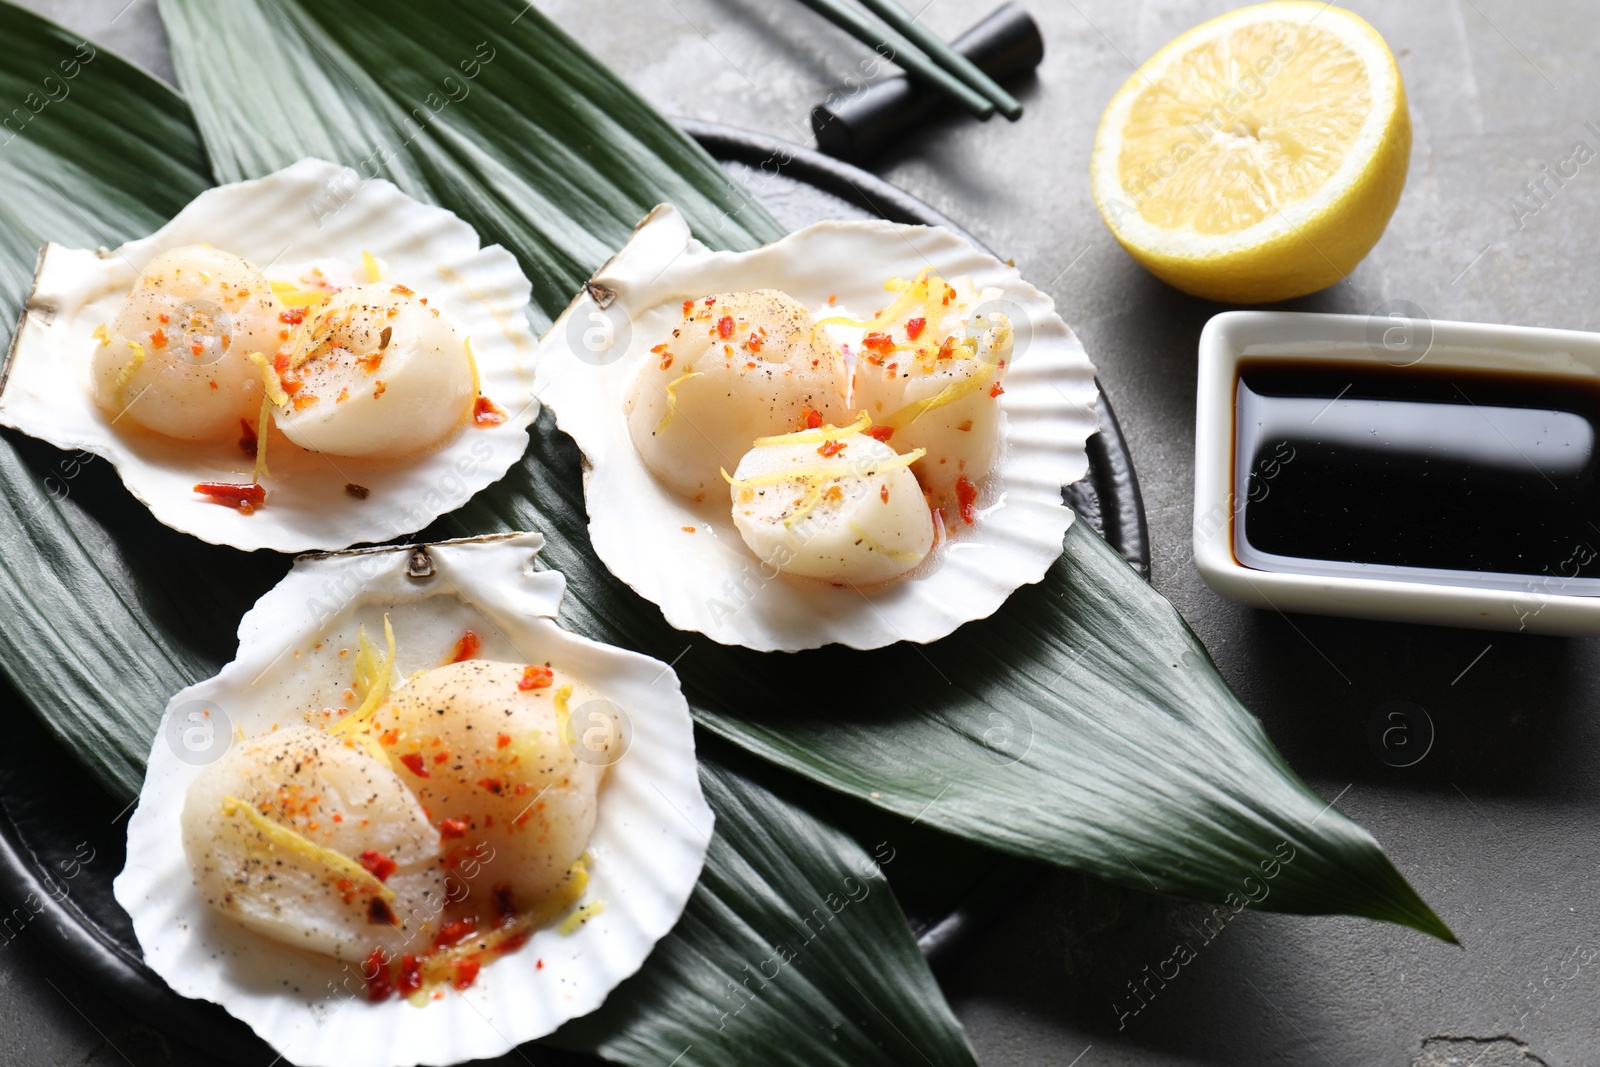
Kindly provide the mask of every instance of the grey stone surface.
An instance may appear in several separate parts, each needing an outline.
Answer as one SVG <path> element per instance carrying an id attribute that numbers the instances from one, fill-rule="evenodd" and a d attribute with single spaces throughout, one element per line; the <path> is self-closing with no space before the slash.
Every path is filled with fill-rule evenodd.
<path id="1" fill-rule="evenodd" d="M 1600 729 L 1593 718 L 1600 668 L 1596 643 L 1255 612 L 1220 600 L 1195 575 L 1190 548 L 1195 341 L 1216 306 L 1176 294 L 1141 271 L 1116 246 L 1092 209 L 1085 170 L 1100 110 L 1137 63 L 1184 28 L 1236 5 L 1214 0 L 1026 0 L 1045 30 L 1046 64 L 1019 92 L 1029 112 L 1019 125 L 954 118 L 917 134 L 877 169 L 963 224 L 1051 292 L 1084 339 L 1121 414 L 1145 490 L 1152 530 L 1155 584 L 1177 605 L 1289 760 L 1318 790 L 1371 830 L 1464 942 L 1457 950 L 1398 929 L 1359 920 L 1244 914 L 1131 1013 L 1128 987 L 1169 956 L 1189 914 L 1183 906 L 1061 874 L 1024 894 L 983 938 L 942 970 L 944 985 L 985 1064 L 1095 1067 L 1220 1064 L 1429 1065 L 1543 1064 L 1570 1067 L 1600 1062 L 1600 866 Z M 1598 329 L 1600 170 L 1589 164 L 1520 218 L 1508 203 L 1581 141 L 1600 150 L 1600 71 L 1594 63 L 1594 9 L 1578 0 L 1521 4 L 1506 0 L 1358 0 L 1349 6 L 1376 24 L 1399 57 L 1416 132 L 1408 187 L 1383 242 L 1347 280 L 1290 308 L 1366 313 L 1392 298 L 1413 300 L 1434 317 Z M 666 111 L 807 141 L 809 105 L 844 86 L 870 53 L 789 0 L 548 0 L 543 6 Z M 0 1061 L 24 1065 L 118 1061 L 92 1027 L 118 1034 L 130 1024 L 90 990 L 69 990 L 88 1018 L 64 1008 L 41 982 L 49 963 L 15 950 L 0 952 Z M 123 0 L 31 4 L 169 77 L 153 0 L 139 0 L 111 26 Z M 1366 746 L 1367 719 L 1380 704 L 1397 697 L 1425 706 L 1438 729 L 1433 751 L 1412 768 L 1388 768 Z M 931 0 L 924 21 L 950 37 L 988 6 Z"/>

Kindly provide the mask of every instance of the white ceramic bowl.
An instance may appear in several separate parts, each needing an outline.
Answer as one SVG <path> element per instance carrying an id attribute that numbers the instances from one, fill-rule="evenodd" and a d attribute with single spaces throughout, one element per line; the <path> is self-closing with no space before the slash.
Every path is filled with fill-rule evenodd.
<path id="1" fill-rule="evenodd" d="M 1203 579 L 1218 593 L 1240 602 L 1267 609 L 1557 635 L 1600 635 L 1600 580 L 1550 574 L 1511 576 L 1291 560 L 1260 554 L 1244 541 L 1241 518 L 1249 469 L 1240 470 L 1234 452 L 1234 416 L 1240 359 L 1261 357 L 1294 358 L 1384 368 L 1426 364 L 1430 367 L 1530 372 L 1600 379 L 1600 335 L 1573 331 L 1429 320 L 1413 307 L 1387 315 L 1364 316 L 1250 311 L 1225 312 L 1211 319 L 1200 337 L 1196 438 L 1196 479 L 1193 538 L 1195 563 Z"/>

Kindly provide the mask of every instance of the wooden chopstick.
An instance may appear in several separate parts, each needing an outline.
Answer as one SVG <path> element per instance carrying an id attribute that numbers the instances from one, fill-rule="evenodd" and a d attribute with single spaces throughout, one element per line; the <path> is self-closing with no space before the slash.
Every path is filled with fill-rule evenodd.
<path id="1" fill-rule="evenodd" d="M 1000 113 L 1013 122 L 1018 120 L 1024 111 L 1021 103 L 975 64 L 918 21 L 895 0 L 860 0 L 864 5 L 926 52 L 934 62 L 995 104 Z"/>
<path id="2" fill-rule="evenodd" d="M 980 120 L 987 120 L 995 113 L 996 105 L 964 81 L 952 74 L 904 36 L 888 26 L 876 25 L 860 12 L 841 0 L 801 0 L 810 8 L 864 43 L 885 55 L 906 71 L 907 75 L 950 96 Z"/>

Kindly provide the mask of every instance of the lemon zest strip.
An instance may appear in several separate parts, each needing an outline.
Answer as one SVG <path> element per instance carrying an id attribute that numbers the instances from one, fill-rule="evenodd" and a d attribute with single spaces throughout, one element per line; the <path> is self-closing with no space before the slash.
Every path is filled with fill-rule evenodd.
<path id="1" fill-rule="evenodd" d="M 271 401 L 264 395 L 258 417 L 256 447 L 256 460 L 253 481 L 259 485 L 263 477 L 271 476 L 266 462 L 270 407 Z"/>
<path id="2" fill-rule="evenodd" d="M 364 272 L 367 283 L 375 283 L 381 280 L 381 271 L 377 261 L 370 251 L 363 249 L 362 254 L 362 260 Z"/>
<path id="3" fill-rule="evenodd" d="M 820 442 L 845 436 L 859 434 L 871 426 L 872 422 L 869 413 L 862 409 L 854 423 L 844 426 L 825 425 L 792 432 L 787 434 L 755 438 L 753 446 L 758 447 L 776 445 Z"/>
<path id="4" fill-rule="evenodd" d="M 975 373 L 960 381 L 947 386 L 934 396 L 909 404 L 892 414 L 884 423 L 897 428 L 902 428 L 932 410 L 952 403 L 979 389 L 990 381 L 992 371 L 997 367 L 996 363 L 985 362 L 981 365 L 991 373 Z"/>
<path id="5" fill-rule="evenodd" d="M 821 501 L 823 491 L 820 479 L 807 479 L 806 495 L 796 510 L 783 520 L 784 527 L 788 527 L 810 515 Z"/>
<path id="6" fill-rule="evenodd" d="M 812 339 L 814 343 L 818 329 L 826 325 L 838 325 L 859 328 L 868 333 L 881 331 L 895 322 L 920 301 L 931 307 L 929 279 L 932 270 L 932 266 L 923 268 L 910 283 L 902 278 L 894 277 L 884 281 L 885 290 L 900 294 L 891 304 L 871 320 L 861 321 L 842 316 L 824 318 L 815 323 L 812 330 Z M 897 350 L 908 346 L 895 345 Z"/>
<path id="7" fill-rule="evenodd" d="M 850 521 L 849 527 L 871 550 L 902 562 L 919 562 L 926 557 L 926 553 L 893 549 L 878 542 L 868 534 L 856 522 Z"/>
<path id="8" fill-rule="evenodd" d="M 280 847 L 320 863 L 331 871 L 344 877 L 386 901 L 396 900 L 396 893 L 355 860 L 336 851 L 319 846 L 294 829 L 269 819 L 251 804 L 232 796 L 224 796 L 222 803 L 222 813 L 225 818 L 233 818 L 241 813 L 273 846 Z"/>
<path id="9" fill-rule="evenodd" d="M 320 303 L 330 295 L 322 290 L 301 288 L 290 283 L 274 281 L 269 283 L 273 292 L 280 302 L 289 308 L 310 308 Z"/>
<path id="10" fill-rule="evenodd" d="M 383 617 L 387 651 L 383 656 L 378 656 L 366 636 L 364 626 L 358 632 L 359 650 L 353 667 L 355 687 L 363 694 L 363 700 L 356 710 L 340 719 L 330 727 L 329 733 L 347 737 L 366 725 L 371 716 L 391 692 L 396 655 L 395 641 L 388 614 Z"/>
<path id="11" fill-rule="evenodd" d="M 465 339 L 463 343 L 468 362 L 472 372 L 472 393 L 475 398 L 482 394 L 479 370 L 471 342 L 470 337 Z"/>
<path id="12" fill-rule="evenodd" d="M 263 352 L 253 352 L 248 354 L 247 359 L 258 367 L 262 375 L 265 397 L 280 408 L 289 405 L 289 396 L 282 387 L 281 380 Z"/>
<path id="13" fill-rule="evenodd" d="M 146 357 L 146 351 L 141 344 L 131 341 L 125 342 L 134 352 L 132 359 L 121 369 L 114 383 L 114 395 L 119 397 L 133 375 L 144 364 Z"/>
<path id="14" fill-rule="evenodd" d="M 572 684 L 564 684 L 555 690 L 552 699 L 553 707 L 557 715 L 559 732 L 564 743 L 569 746 L 576 744 L 577 738 L 571 722 L 571 717 L 569 701 L 574 689 Z"/>
<path id="15" fill-rule="evenodd" d="M 665 393 L 667 400 L 667 410 L 657 425 L 656 433 L 662 432 L 668 424 L 675 413 L 677 408 L 676 387 L 685 381 L 695 377 L 702 376 L 703 372 L 690 372 L 674 380 L 665 387 Z"/>
<path id="16" fill-rule="evenodd" d="M 752 488 L 792 481 L 820 479 L 825 480 L 840 480 L 847 477 L 872 478 L 880 472 L 910 466 L 926 454 L 926 449 L 918 448 L 909 452 L 885 458 L 863 469 L 850 469 L 849 461 L 832 465 L 810 464 L 741 479 L 730 477 L 724 469 L 721 474 L 731 487 Z"/>
<path id="17" fill-rule="evenodd" d="M 604 901 L 596 900 L 582 906 L 565 919 L 558 928 L 558 932 L 563 936 L 570 936 L 578 930 L 587 920 L 604 911 L 605 907 Z"/>

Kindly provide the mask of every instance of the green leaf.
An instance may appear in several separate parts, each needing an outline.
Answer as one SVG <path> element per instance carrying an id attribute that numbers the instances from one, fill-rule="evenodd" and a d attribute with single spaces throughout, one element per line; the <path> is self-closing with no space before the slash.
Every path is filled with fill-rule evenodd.
<path id="1" fill-rule="evenodd" d="M 681 672 L 698 721 L 731 741 L 835 789 L 1018 855 L 1083 869 L 1137 887 L 1293 912 L 1343 912 L 1406 924 L 1448 940 L 1449 932 L 1363 830 L 1326 805 L 1294 775 L 1227 687 L 1176 612 L 1079 523 L 1068 537 L 1066 554 L 1041 585 L 1022 590 L 994 617 L 927 648 L 904 645 L 869 654 L 836 649 L 788 656 L 761 655 L 670 630 L 656 610 L 610 576 L 588 545 L 577 454 L 544 414 L 527 462 L 433 530 L 453 534 L 533 527 L 549 538 L 544 560 L 572 582 L 563 617 L 579 631 L 674 660 L 688 648 Z M 717 196 L 713 165 L 575 49 L 561 31 L 519 0 L 476 3 L 440 19 L 433 7 L 364 1 L 335 7 L 301 0 L 258 0 L 230 5 L 226 19 L 204 0 L 162 0 L 180 79 L 190 90 L 208 146 L 223 173 L 254 176 L 314 151 L 357 167 L 383 144 L 397 182 L 466 216 L 521 257 L 551 318 L 655 200 L 677 200 L 708 244 L 740 247 L 772 231 L 766 216 Z M 606 160 L 646 142 L 666 164 L 619 175 Z M 469 57 L 485 47 L 493 54 L 460 98 L 440 104 Z M 586 92 L 556 92 L 553 71 Z M 581 234 L 551 218 L 551 209 L 580 224 Z"/>
<path id="2" fill-rule="evenodd" d="M 6 430 L 0 437 L 0 612 L 0 666 L 43 723 L 119 800 L 136 796 L 160 712 L 177 688 L 215 673 L 232 652 L 238 617 L 289 567 L 287 558 L 205 545 L 158 525 L 101 461 L 67 455 Z M 939 1063 L 972 1064 L 972 1053 L 916 948 L 903 913 L 879 877 L 779 981 L 757 992 L 761 1003 L 723 1020 L 712 1010 L 693 1017 L 661 1018 L 662 991 L 699 991 L 710 1004 L 720 1003 L 722 977 L 767 959 L 783 934 L 773 922 L 826 902 L 826 889 L 860 873 L 860 850 L 806 812 L 768 793 L 762 786 L 706 760 L 701 769 L 719 822 L 703 877 L 683 922 L 631 983 L 639 995 L 567 1042 L 630 1063 L 657 1036 L 668 1034 L 702 1050 L 783 1047 L 791 1063 L 893 1063 L 912 1046 Z M 10 193 L 0 208 L 0 297 L 15 322 L 39 244 L 47 237 L 80 245 L 114 245 L 153 230 L 209 183 L 189 109 L 180 98 L 131 66 L 102 51 L 73 75 L 67 94 L 32 117 L 16 141 L 0 151 L 0 180 Z M 0 35 L 15 49 L 0 65 L 0 92 L 20 101 L 51 72 L 58 56 L 73 57 L 76 40 L 27 12 L 0 3 Z"/>
<path id="3" fill-rule="evenodd" d="M 701 780 L 714 809 L 742 813 L 738 824 L 720 824 L 700 886 L 675 931 L 660 943 L 645 970 L 619 987 L 601 1010 L 562 1029 L 554 1043 L 639 1067 L 791 1064 L 800 1067 L 975 1063 L 970 1048 L 954 1039 L 933 1043 L 923 1035 L 957 1035 L 961 1032 L 924 962 L 879 867 L 892 871 L 899 852 L 890 840 L 874 846 L 871 855 L 853 840 L 754 782 L 714 762 L 705 762 Z"/>
<path id="4" fill-rule="evenodd" d="M 663 200 L 678 204 L 708 244 L 741 249 L 782 235 L 782 230 L 730 181 L 702 149 L 665 120 L 542 14 L 517 0 L 455 5 L 443 17 L 437 5 L 384 3 L 328 4 L 250 0 L 220 8 L 203 0 L 162 0 L 178 78 L 194 108 L 219 182 L 258 177 L 310 155 L 345 163 L 367 177 L 382 176 L 417 198 L 444 204 L 518 255 L 533 284 L 540 331 L 645 214 Z"/>

